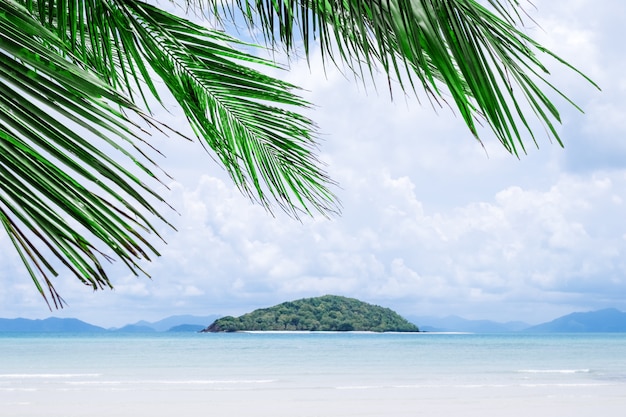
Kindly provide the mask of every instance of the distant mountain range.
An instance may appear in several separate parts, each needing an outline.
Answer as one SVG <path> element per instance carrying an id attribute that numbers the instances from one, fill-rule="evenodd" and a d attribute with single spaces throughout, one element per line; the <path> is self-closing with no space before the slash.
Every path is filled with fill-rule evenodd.
<path id="1" fill-rule="evenodd" d="M 521 331 L 531 326 L 526 323 L 518 321 L 513 322 L 501 323 L 488 320 L 470 320 L 455 316 L 450 316 L 442 318 L 427 316 L 409 316 L 406 318 L 419 326 L 420 330 L 431 332 L 459 332 L 482 333 L 501 333 Z"/>
<path id="2" fill-rule="evenodd" d="M 23 333 L 28 332 L 51 333 L 67 332 L 78 333 L 91 333 L 106 332 L 107 330 L 101 327 L 92 325 L 74 318 L 60 318 L 53 317 L 45 319 L 38 319 L 34 320 L 21 318 L 11 319 L 0 318 L 0 332 L 8 332 Z"/>
<path id="3" fill-rule="evenodd" d="M 53 317 L 45 319 L 26 319 L 22 318 L 10 319 L 0 318 L 0 332 L 29 333 L 98 333 L 113 332 L 136 333 L 164 332 L 199 331 L 221 316 L 217 315 L 201 316 L 179 315 L 166 318 L 156 322 L 150 322 L 142 321 L 119 328 L 114 328 L 106 329 L 102 327 L 96 326 L 74 318 L 59 318 Z"/>
<path id="4" fill-rule="evenodd" d="M 424 331 L 487 333 L 524 332 L 566 333 L 599 332 L 626 332 L 626 313 L 613 308 L 588 312 L 577 312 L 566 315 L 549 322 L 532 326 L 526 323 L 517 321 L 502 323 L 486 320 L 469 320 L 456 316 L 451 316 L 443 318 L 429 317 L 408 317 L 408 319 L 415 323 Z"/>
<path id="5" fill-rule="evenodd" d="M 626 313 L 613 308 L 588 312 L 580 312 L 572 313 L 542 324 L 532 326 L 522 322 L 512 322 L 502 323 L 486 320 L 469 320 L 456 316 L 441 318 L 426 316 L 405 316 L 409 321 L 417 325 L 423 331 L 430 331 L 484 333 L 525 332 L 563 333 L 604 332 L 626 332 Z M 221 316 L 217 315 L 201 316 L 179 315 L 170 317 L 154 322 L 141 321 L 118 328 L 107 329 L 72 318 L 52 318 L 34 320 L 21 318 L 11 319 L 0 318 L 0 332 L 32 333 L 57 333 L 61 332 L 76 333 L 95 333 L 114 332 L 137 333 L 162 332 L 198 332 Z"/>
<path id="6" fill-rule="evenodd" d="M 170 331 L 174 328 L 183 325 L 199 325 L 205 327 L 207 326 L 215 320 L 221 317 L 220 315 L 199 316 L 187 315 L 174 315 L 155 322 L 140 321 L 134 324 L 134 326 L 138 326 L 147 327 L 159 332 Z"/>
<path id="7" fill-rule="evenodd" d="M 556 319 L 550 322 L 530 327 L 524 330 L 527 332 L 558 332 L 567 333 L 590 332 L 626 332 L 626 313 L 613 308 L 590 312 L 582 313 L 573 313 Z"/>

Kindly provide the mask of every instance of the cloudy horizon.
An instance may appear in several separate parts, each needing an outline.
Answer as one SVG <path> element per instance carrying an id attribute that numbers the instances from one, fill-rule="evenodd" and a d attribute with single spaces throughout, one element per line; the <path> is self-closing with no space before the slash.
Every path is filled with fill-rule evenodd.
<path id="1" fill-rule="evenodd" d="M 533 324 L 549 321 L 564 314 L 613 307 L 626 311 L 626 223 L 623 219 L 626 200 L 626 57 L 622 51 L 626 2 L 554 1 L 539 0 L 527 11 L 540 27 L 528 26 L 525 31 L 594 80 L 602 89 L 601 93 L 566 67 L 554 65 L 550 80 L 584 109 L 584 115 L 563 100 L 555 99 L 564 123 L 556 125 L 565 147 L 550 142 L 540 129 L 536 131 L 539 150 L 526 138 L 527 154 L 517 158 L 509 153 L 485 130 L 483 147 L 472 136 L 458 115 L 446 108 L 434 110 L 420 93 L 421 102 L 395 91 L 391 102 L 385 80 L 367 89 L 332 68 L 320 69 L 320 56 L 313 56 L 310 69 L 305 62 L 296 62 L 283 77 L 304 89 L 303 96 L 316 106 L 308 115 L 320 126 L 319 156 L 338 185 L 334 190 L 342 204 L 342 216 L 293 219 L 277 211 L 274 217 L 239 194 L 223 171 L 197 143 L 187 143 L 179 139 L 157 139 L 167 158 L 157 161 L 173 178 L 161 192 L 177 211 L 170 218 L 178 232 L 163 226 L 159 231 L 167 242 L 157 247 L 163 256 L 143 265 L 153 279 L 132 276 L 118 262 L 109 269 L 116 289 L 93 292 L 68 274 L 54 282 L 69 307 L 51 312 L 42 300 L 5 233 L 0 236 L 0 271 L 5 283 L 0 289 L 0 318 L 72 317 L 108 328 L 143 320 L 154 321 L 173 315 L 237 315 L 290 300 L 327 294 L 342 295 L 391 308 L 405 316 L 461 316 L 468 319 L 488 319 L 500 322 L 518 320 Z M 157 111 L 157 118 L 178 125 L 184 116 Z"/>

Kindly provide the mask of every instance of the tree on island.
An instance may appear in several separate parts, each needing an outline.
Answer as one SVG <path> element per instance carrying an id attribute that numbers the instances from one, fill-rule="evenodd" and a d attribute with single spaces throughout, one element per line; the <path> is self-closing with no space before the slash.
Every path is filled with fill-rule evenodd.
<path id="1" fill-rule="evenodd" d="M 360 301 L 356 299 L 332 295 L 327 295 L 319 297 L 308 298 L 287 302 L 268 308 L 256 310 L 238 317 L 227 316 L 219 319 L 206 328 L 202 332 L 272 331 L 360 331 L 383 332 L 419 332 L 418 327 L 405 319 L 392 310 Z"/>
<path id="2" fill-rule="evenodd" d="M 521 31 L 523 11 L 517 0 L 489 0 L 489 9 L 476 0 L 382 0 L 306 1 L 260 0 L 171 2 L 217 22 L 216 28 L 204 27 L 148 3 L 130 0 L 1 0 L 0 13 L 0 220 L 41 295 L 58 307 L 64 304 L 53 283 L 60 264 L 88 286 L 98 289 L 112 286 L 102 260 L 120 259 L 135 274 L 144 273 L 139 263 L 159 254 L 154 242 L 160 238 L 153 221 L 168 223 L 163 210 L 154 206 L 165 202 L 153 187 L 163 174 L 151 157 L 150 134 L 180 135 L 173 126 L 166 126 L 152 117 L 152 106 L 162 104 L 163 87 L 174 97 L 200 143 L 224 166 L 241 192 L 271 211 L 278 207 L 293 216 L 336 213 L 339 205 L 332 191 L 334 185 L 314 155 L 316 131 L 314 123 L 301 114 L 310 105 L 296 94 L 298 87 L 262 73 L 262 69 L 282 68 L 281 64 L 242 50 L 250 47 L 219 29 L 245 23 L 252 32 L 260 33 L 268 49 L 279 49 L 292 58 L 300 48 L 308 59 L 318 44 L 326 63 L 337 64 L 364 81 L 377 71 L 384 71 L 391 85 L 408 94 L 422 90 L 434 105 L 453 104 L 478 141 L 477 123 L 487 124 L 506 149 L 515 155 L 525 152 L 524 142 L 535 139 L 528 115 L 534 115 L 561 145 L 553 124 L 560 116 L 548 93 L 562 94 L 544 78 L 548 74 L 539 56 L 554 58 L 572 68 Z"/>

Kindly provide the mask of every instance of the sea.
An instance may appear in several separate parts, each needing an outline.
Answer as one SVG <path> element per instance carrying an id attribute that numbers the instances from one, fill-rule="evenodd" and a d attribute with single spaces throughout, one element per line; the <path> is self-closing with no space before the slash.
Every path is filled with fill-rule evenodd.
<path id="1" fill-rule="evenodd" d="M 185 417 L 206 416 L 229 417 L 385 417 L 432 416 L 617 417 L 626 415 L 626 334 L 506 334 L 376 333 L 252 332 L 248 333 L 60 334 L 0 334 L 0 416 L 65 417 Z"/>

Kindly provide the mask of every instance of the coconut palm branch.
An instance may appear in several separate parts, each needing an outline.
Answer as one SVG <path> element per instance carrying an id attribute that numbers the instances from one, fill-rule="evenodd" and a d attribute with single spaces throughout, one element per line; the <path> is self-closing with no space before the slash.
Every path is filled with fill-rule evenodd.
<path id="1" fill-rule="evenodd" d="M 360 79 L 369 76 L 378 68 L 398 82 L 402 90 L 416 92 L 425 91 L 429 99 L 439 105 L 452 101 L 476 140 L 480 140 L 477 124 L 486 124 L 509 152 L 519 155 L 520 151 L 525 152 L 525 142 L 528 138 L 538 145 L 531 118 L 536 118 L 548 132 L 548 136 L 563 145 L 553 122 L 560 122 L 560 114 L 552 99 L 559 97 L 576 106 L 547 79 L 549 72 L 541 58 L 555 60 L 576 72 L 596 87 L 592 81 L 562 59 L 535 41 L 518 27 L 523 25 L 525 13 L 518 0 L 488 0 L 490 10 L 475 0 L 239 0 L 225 2 L 221 0 L 187 0 L 188 5 L 203 9 L 224 21 L 231 22 L 243 19 L 250 28 L 261 32 L 266 42 L 275 47 L 283 46 L 287 52 L 296 52 L 300 47 L 308 57 L 314 45 L 320 45 L 323 56 L 335 63 L 348 66 Z"/>
<path id="2" fill-rule="evenodd" d="M 162 199 L 140 179 L 139 174 L 156 179 L 159 171 L 145 152 L 145 125 L 164 130 L 134 103 L 148 104 L 147 95 L 160 99 L 155 79 L 160 79 L 179 102 L 189 123 L 224 165 L 242 191 L 271 210 L 273 202 L 297 217 L 301 211 L 329 213 L 337 208 L 328 187 L 331 183 L 313 154 L 313 122 L 288 108 L 305 108 L 308 104 L 292 93 L 293 86 L 250 68 L 254 65 L 276 66 L 232 47 L 239 42 L 221 32 L 205 29 L 144 3 L 119 1 L 31 2 L 4 1 L 0 3 L 1 74 L 0 121 L 2 175 L 0 179 L 0 218 L 42 296 L 46 285 L 56 307 L 63 303 L 52 282 L 60 263 L 93 289 L 112 286 L 100 259 L 120 258 L 135 273 L 142 272 L 138 261 L 158 254 L 148 236 L 158 236 L 148 216 L 165 220 L 149 199 Z M 103 243 L 105 249 L 98 249 L 93 242 Z M 123 164 L 126 157 L 133 170 Z"/>
<path id="3" fill-rule="evenodd" d="M 303 213 L 333 213 L 338 207 L 330 188 L 333 184 L 315 158 L 315 124 L 301 113 L 310 105 L 294 93 L 296 87 L 258 71 L 259 67 L 279 67 L 273 62 L 242 51 L 245 44 L 220 31 L 207 28 L 138 0 L 0 0 L 0 219 L 41 294 L 49 293 L 55 305 L 63 305 L 52 280 L 61 264 L 86 284 L 96 289 L 112 285 L 100 260 L 120 259 L 135 273 L 142 273 L 140 261 L 158 253 L 151 239 L 159 238 L 151 219 L 167 220 L 155 204 L 163 205 L 161 197 L 144 180 L 158 180 L 162 174 L 150 156 L 149 134 L 161 131 L 178 134 L 151 118 L 151 106 L 162 102 L 163 87 L 176 99 L 194 133 L 223 166 L 241 191 L 270 210 L 276 205 L 296 217 Z M 186 5 L 227 23 L 245 22 L 252 30 L 260 31 L 270 49 L 283 48 L 290 55 L 302 49 L 307 58 L 319 43 L 325 61 L 347 67 L 361 79 L 381 70 L 407 92 L 425 91 L 432 103 L 454 103 L 474 137 L 479 138 L 477 123 L 485 122 L 510 153 L 518 154 L 527 138 L 537 143 L 529 116 L 533 114 L 562 145 L 553 123 L 561 118 L 550 96 L 563 94 L 547 81 L 548 71 L 539 58 L 542 54 L 577 71 L 516 28 L 522 22 L 517 0 L 490 0 L 490 10 L 473 0 L 216 0 L 186 1 Z"/>

